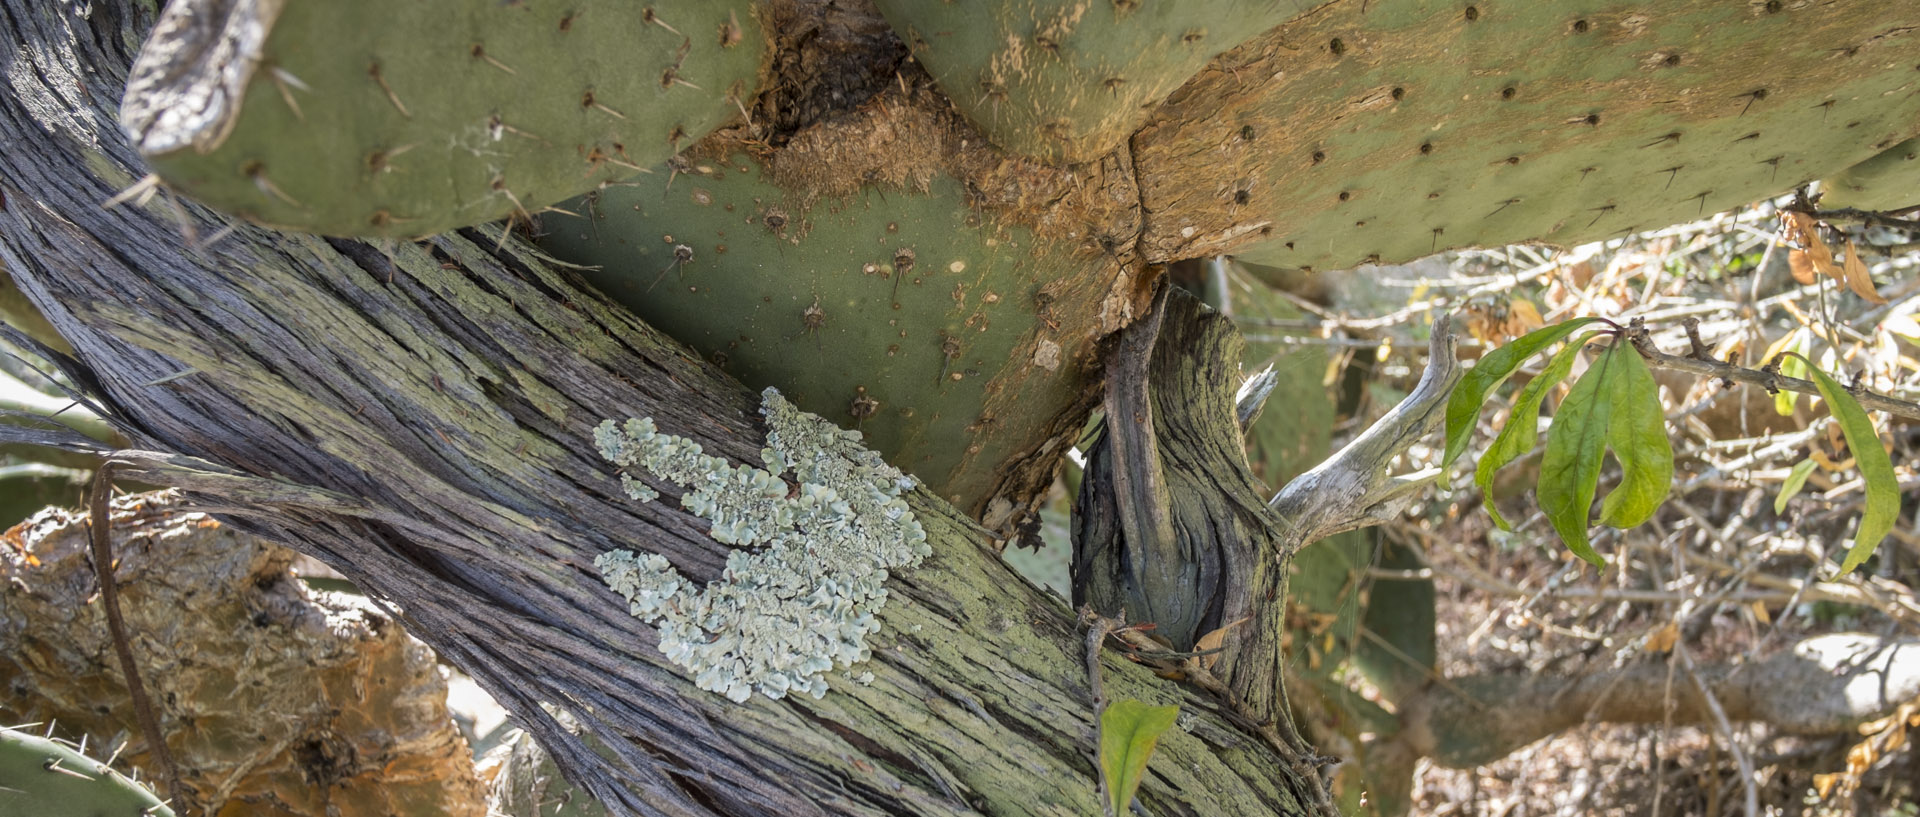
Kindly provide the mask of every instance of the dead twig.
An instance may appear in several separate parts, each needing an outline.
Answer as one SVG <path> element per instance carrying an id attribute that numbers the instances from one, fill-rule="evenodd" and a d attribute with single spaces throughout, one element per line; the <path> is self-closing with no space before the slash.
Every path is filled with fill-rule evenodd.
<path id="1" fill-rule="evenodd" d="M 1723 707 L 1708 685 L 1701 677 L 1683 643 L 1675 642 L 1673 652 L 1700 694 L 1740 771 L 1740 776 L 1744 789 L 1744 812 L 1749 817 L 1759 817 L 1758 793 L 1755 784 L 1755 770 L 1751 760 L 1740 746 Z"/>
<path id="2" fill-rule="evenodd" d="M 112 477 L 116 462 L 109 460 L 102 463 L 96 472 L 90 492 L 90 540 L 93 565 L 110 634 L 142 732 L 166 781 L 170 800 L 175 803 L 184 803 L 179 773 L 138 670 L 117 595 L 117 584 L 113 574 L 110 532 L 110 505 Z"/>

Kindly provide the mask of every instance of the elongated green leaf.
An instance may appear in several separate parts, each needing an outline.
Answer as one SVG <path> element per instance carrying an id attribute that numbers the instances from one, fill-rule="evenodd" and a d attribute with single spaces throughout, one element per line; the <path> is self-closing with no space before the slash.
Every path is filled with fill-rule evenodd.
<path id="1" fill-rule="evenodd" d="M 1632 528 L 1650 519 L 1668 496 L 1674 473 L 1674 462 L 1657 385 L 1640 354 L 1629 345 L 1617 353 L 1616 372 L 1610 377 L 1612 409 L 1608 430 L 1608 442 L 1623 470 L 1622 480 L 1603 500 L 1599 524 L 1620 528 Z"/>
<path id="2" fill-rule="evenodd" d="M 1808 364 L 1807 369 L 1840 426 L 1864 482 L 1865 492 L 1865 508 L 1854 541 L 1840 569 L 1841 575 L 1851 572 L 1871 556 L 1880 541 L 1892 528 L 1898 518 L 1901 498 L 1897 479 L 1888 453 L 1881 444 L 1871 420 L 1846 388 L 1817 367 Z"/>
<path id="3" fill-rule="evenodd" d="M 1173 726 L 1179 710 L 1178 706 L 1151 706 L 1136 700 L 1125 699 L 1112 702 L 1105 710 L 1101 718 L 1100 767 L 1111 796 L 1112 814 L 1126 814 L 1142 778 L 1159 736 Z"/>
<path id="4" fill-rule="evenodd" d="M 1562 403 L 1549 431 L 1537 491 L 1542 510 L 1572 553 L 1597 566 L 1604 566 L 1604 561 L 1592 548 L 1587 538 L 1588 518 L 1604 456 L 1618 375 L 1622 368 L 1620 354 L 1636 354 L 1618 341 L 1599 356 Z"/>
<path id="5" fill-rule="evenodd" d="M 1811 473 L 1818 464 L 1810 458 L 1797 463 L 1791 470 L 1787 478 L 1783 483 L 1774 503 L 1774 510 L 1777 515 L 1783 513 L 1790 499 L 1801 491 Z"/>
<path id="6" fill-rule="evenodd" d="M 1442 467 L 1449 465 L 1464 451 L 1487 394 L 1502 382 L 1528 358 L 1566 337 L 1579 328 L 1599 319 L 1595 318 L 1580 318 L 1535 330 L 1483 356 L 1455 388 L 1449 400 L 1446 413 L 1446 450 Z"/>
<path id="7" fill-rule="evenodd" d="M 1508 420 L 1479 461 L 1476 470 L 1476 481 L 1484 499 L 1483 504 L 1493 522 L 1503 530 L 1512 530 L 1511 526 L 1498 511 L 1492 497 L 1492 480 L 1499 469 L 1530 451 L 1537 442 L 1539 409 L 1548 392 L 1568 376 L 1581 348 L 1598 333 L 1590 332 L 1569 344 L 1551 358 L 1542 373 L 1527 384 L 1518 395 Z"/>

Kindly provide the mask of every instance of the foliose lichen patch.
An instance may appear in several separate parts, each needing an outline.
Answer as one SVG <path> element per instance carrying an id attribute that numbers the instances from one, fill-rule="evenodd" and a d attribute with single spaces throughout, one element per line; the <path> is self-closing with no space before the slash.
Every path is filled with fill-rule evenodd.
<path id="1" fill-rule="evenodd" d="M 743 703 L 755 689 L 774 700 L 796 691 L 822 697 L 828 689 L 825 673 L 869 658 L 865 637 L 879 629 L 875 615 L 886 599 L 888 571 L 915 566 L 931 552 L 925 532 L 901 497 L 918 484 L 860 444 L 861 436 L 794 407 L 771 387 L 764 391 L 761 410 L 771 430 L 761 456 L 767 468 L 735 467 L 685 437 L 659 433 L 650 417 L 629 419 L 622 427 L 607 419 L 596 430 L 596 443 L 603 457 L 623 468 L 641 467 L 657 478 L 686 488 L 680 504 L 711 522 L 710 536 L 735 548 L 721 577 L 696 593 L 693 583 L 658 555 L 613 550 L 595 559 L 604 581 L 631 602 L 630 613 L 658 627 L 660 648 L 669 659 L 690 671 L 699 687 Z M 644 502 L 660 495 L 628 472 L 620 476 L 628 495 Z M 790 473 L 799 486 L 792 489 L 782 475 Z"/>

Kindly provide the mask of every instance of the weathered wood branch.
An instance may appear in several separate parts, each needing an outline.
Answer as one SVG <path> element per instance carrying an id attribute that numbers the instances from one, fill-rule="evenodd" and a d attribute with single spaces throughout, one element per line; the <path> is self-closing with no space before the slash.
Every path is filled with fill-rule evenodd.
<path id="1" fill-rule="evenodd" d="M 13 89 L 0 103 L 0 256 L 22 290 L 75 347 L 74 370 L 137 450 L 118 454 L 131 476 L 176 484 L 238 526 L 317 556 L 398 609 L 411 630 L 468 671 L 553 750 L 560 765 L 620 813 L 655 815 L 1091 814 L 1095 807 L 1091 700 L 1073 617 L 1064 605 L 1008 572 L 973 522 L 924 492 L 911 500 L 935 548 L 926 565 L 892 580 L 867 686 L 843 682 L 823 699 L 733 702 L 699 690 L 655 649 L 654 636 L 597 577 L 591 560 L 611 548 L 645 548 L 699 579 L 716 577 L 726 554 L 701 521 L 664 503 L 632 504 L 592 449 L 591 428 L 603 417 L 644 416 L 734 462 L 757 462 L 762 441 L 751 394 L 520 245 L 458 235 L 383 247 L 258 230 L 164 197 L 103 210 L 101 204 L 143 175 L 110 112 L 149 12 L 126 3 L 94 3 L 84 11 L 13 0 L 0 5 L 0 61 L 10 66 Z M 1163 739 L 1141 799 L 1154 814 L 1302 813 L 1313 809 L 1320 789 L 1210 697 L 1109 658 L 1105 683 L 1111 694 L 1183 706 L 1183 727 Z M 604 758 L 542 711 L 543 702 L 568 711 L 612 752 Z M 9 437 L 100 450 L 70 435 L 15 427 Z"/>
<path id="2" fill-rule="evenodd" d="M 1442 422 L 1445 402 L 1463 372 L 1456 359 L 1450 319 L 1443 315 L 1433 323 L 1427 367 L 1411 393 L 1358 437 L 1320 465 L 1294 478 L 1268 503 L 1289 525 L 1286 541 L 1293 549 L 1338 533 L 1389 521 L 1399 516 L 1419 491 L 1440 475 L 1437 469 L 1397 477 L 1388 475 L 1385 470 L 1413 445 L 1436 430 Z"/>
<path id="3" fill-rule="evenodd" d="M 1500 674 L 1455 677 L 1447 687 L 1434 684 L 1404 708 L 1405 734 L 1424 755 L 1447 767 L 1470 768 L 1497 760 L 1533 741 L 1588 722 L 1702 724 L 1712 718 L 1706 699 L 1692 683 L 1674 683 L 1665 659 L 1578 675 Z M 1808 638 L 1758 662 L 1700 664 L 1697 675 L 1732 720 L 1758 722 L 1787 733 L 1809 735 L 1844 733 L 1867 721 L 1883 717 L 1920 692 L 1920 643 L 1853 633 L 1839 633 Z"/>

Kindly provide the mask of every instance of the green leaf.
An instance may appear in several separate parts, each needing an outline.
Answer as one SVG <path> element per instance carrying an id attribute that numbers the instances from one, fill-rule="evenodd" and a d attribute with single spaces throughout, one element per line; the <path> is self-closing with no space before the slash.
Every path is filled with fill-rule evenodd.
<path id="1" fill-rule="evenodd" d="M 1888 453 L 1881 444 L 1872 422 L 1848 390 L 1819 368 L 1808 364 L 1807 369 L 1840 426 L 1865 485 L 1865 508 L 1854 541 L 1840 569 L 1840 576 L 1849 573 L 1871 556 L 1881 539 L 1892 529 L 1898 518 L 1901 498 L 1897 479 Z"/>
<path id="2" fill-rule="evenodd" d="M 1605 562 L 1591 547 L 1587 538 L 1588 518 L 1605 452 L 1618 374 L 1623 368 L 1621 354 L 1638 354 L 1618 340 L 1598 358 L 1563 401 L 1549 431 L 1537 489 L 1540 506 L 1559 535 L 1575 555 L 1599 567 Z"/>
<path id="3" fill-rule="evenodd" d="M 1511 526 L 1499 513 L 1492 499 L 1492 481 L 1498 470 L 1531 450 L 1537 442 L 1539 408 L 1548 392 L 1568 376 L 1580 350 L 1599 333 L 1590 332 L 1569 344 L 1551 358 L 1544 370 L 1524 387 L 1517 397 L 1508 420 L 1477 464 L 1475 477 L 1483 498 L 1483 504 L 1493 522 L 1502 530 L 1512 530 Z"/>
<path id="4" fill-rule="evenodd" d="M 1663 503 L 1670 490 L 1674 472 L 1674 462 L 1657 385 L 1640 354 L 1630 346 L 1619 353 L 1615 372 L 1610 379 L 1613 408 L 1608 430 L 1608 442 L 1623 470 L 1622 480 L 1602 501 L 1600 524 L 1618 528 L 1631 528 L 1649 520 Z"/>
<path id="5" fill-rule="evenodd" d="M 1111 703 L 1102 714 L 1099 758 L 1101 771 L 1107 784 L 1113 814 L 1126 814 L 1141 781 L 1159 736 L 1173 726 L 1179 710 L 1178 706 L 1150 706 L 1137 700 L 1123 699 Z"/>
<path id="6" fill-rule="evenodd" d="M 1455 388 L 1449 400 L 1446 413 L 1446 449 L 1442 467 L 1449 465 L 1465 450 L 1467 442 L 1488 393 L 1502 382 L 1528 358 L 1566 337 L 1579 328 L 1600 319 L 1596 318 L 1580 318 L 1536 330 L 1484 355 Z"/>
<path id="7" fill-rule="evenodd" d="M 1805 353 L 1805 344 L 1796 344 L 1792 349 L 1794 353 L 1782 359 L 1779 369 L 1782 376 L 1800 379 L 1809 379 L 1807 373 L 1810 368 L 1800 355 Z M 1774 395 L 1776 412 L 1783 416 L 1792 416 L 1800 394 L 1782 388 Z"/>
<path id="8" fill-rule="evenodd" d="M 1801 491 L 1808 478 L 1818 464 L 1810 458 L 1801 461 L 1794 466 L 1783 483 L 1774 503 L 1774 510 L 1777 515 L 1783 513 L 1790 499 Z"/>

